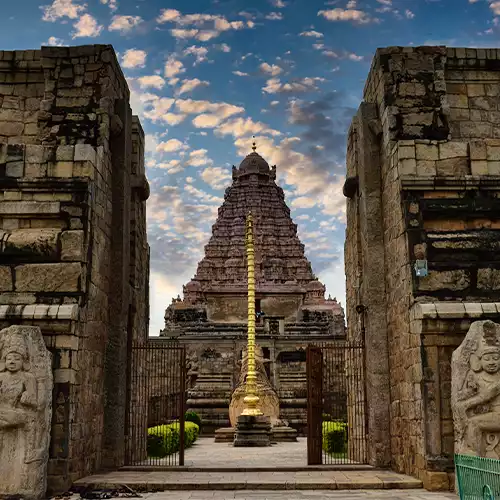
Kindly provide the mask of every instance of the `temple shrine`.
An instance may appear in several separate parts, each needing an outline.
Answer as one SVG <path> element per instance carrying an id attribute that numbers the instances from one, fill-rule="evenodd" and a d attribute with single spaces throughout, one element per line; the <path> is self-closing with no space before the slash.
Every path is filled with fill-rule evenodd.
<path id="1" fill-rule="evenodd" d="M 188 408 L 197 412 L 203 418 L 203 431 L 210 434 L 219 428 L 229 426 L 229 405 L 240 376 L 242 355 L 247 343 L 247 274 L 245 248 L 245 219 L 248 212 L 253 213 L 255 241 L 255 281 L 256 339 L 263 352 L 265 368 L 269 379 L 280 400 L 280 417 L 301 434 L 306 430 L 306 346 L 311 343 L 321 343 L 345 337 L 344 312 L 339 302 L 332 298 L 325 299 L 325 287 L 315 276 L 297 234 L 297 226 L 290 217 L 290 210 L 285 202 L 283 189 L 276 184 L 276 166 L 271 167 L 255 150 L 255 143 L 252 151 L 232 173 L 232 185 L 227 188 L 203 258 L 199 263 L 194 278 L 183 287 L 183 299 L 173 299 L 165 314 L 165 327 L 160 337 L 174 338 L 187 347 L 188 367 Z"/>

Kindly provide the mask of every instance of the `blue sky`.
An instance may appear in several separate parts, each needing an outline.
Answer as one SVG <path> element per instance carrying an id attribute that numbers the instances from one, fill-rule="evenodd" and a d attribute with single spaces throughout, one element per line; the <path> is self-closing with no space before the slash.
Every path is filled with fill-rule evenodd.
<path id="1" fill-rule="evenodd" d="M 152 193 L 148 205 L 148 235 L 151 248 L 151 334 L 156 335 L 163 326 L 164 309 L 193 276 L 230 179 L 231 167 L 251 151 L 252 134 L 256 136 L 258 152 L 277 167 L 277 173 L 314 270 L 327 287 L 327 291 L 344 303 L 343 245 L 345 232 L 345 203 L 341 192 L 345 170 L 345 143 L 349 123 L 359 104 L 375 48 L 396 45 L 433 45 L 497 47 L 500 31 L 500 0 L 170 0 L 3 0 L 0 21 L 0 47 L 5 50 L 38 48 L 43 45 L 113 44 L 131 88 L 133 111 L 140 116 L 146 135 L 147 173 Z"/>

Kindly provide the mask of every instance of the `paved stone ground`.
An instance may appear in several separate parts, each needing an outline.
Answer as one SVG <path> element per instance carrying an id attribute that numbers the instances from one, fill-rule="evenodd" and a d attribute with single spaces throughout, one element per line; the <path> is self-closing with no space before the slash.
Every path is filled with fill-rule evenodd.
<path id="1" fill-rule="evenodd" d="M 228 443 L 215 443 L 213 438 L 199 438 L 192 447 L 185 450 L 185 465 L 195 467 L 260 467 L 264 466 L 269 467 L 293 467 L 291 466 L 303 467 L 307 465 L 307 438 L 298 438 L 298 442 L 290 442 L 278 443 L 270 447 L 256 448 L 247 448 L 235 447 Z"/>
<path id="2" fill-rule="evenodd" d="M 326 490 L 304 491 L 286 491 L 282 492 L 272 491 L 237 491 L 233 492 L 219 491 L 200 491 L 168 492 L 145 494 L 144 498 L 148 500 L 261 500 L 379 500 L 458 500 L 457 496 L 450 493 L 435 493 L 427 492 L 421 490 L 394 490 L 378 491 L 374 490 L 370 491 L 330 491 Z"/>

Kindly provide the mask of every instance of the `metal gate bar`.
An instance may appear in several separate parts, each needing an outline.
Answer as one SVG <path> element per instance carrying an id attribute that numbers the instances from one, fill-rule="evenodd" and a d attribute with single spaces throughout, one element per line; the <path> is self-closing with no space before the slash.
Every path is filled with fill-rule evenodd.
<path id="1" fill-rule="evenodd" d="M 128 413 L 128 426 L 126 440 L 126 465 L 143 466 L 184 466 L 184 459 L 186 372 L 186 349 L 174 341 L 150 341 L 142 344 L 132 344 L 130 355 L 130 379 Z"/>
<path id="2" fill-rule="evenodd" d="M 327 464 L 332 465 L 365 464 L 367 460 L 366 453 L 366 423 L 364 375 L 364 344 L 340 340 L 333 343 L 309 346 L 307 352 L 308 418 L 308 465 Z"/>

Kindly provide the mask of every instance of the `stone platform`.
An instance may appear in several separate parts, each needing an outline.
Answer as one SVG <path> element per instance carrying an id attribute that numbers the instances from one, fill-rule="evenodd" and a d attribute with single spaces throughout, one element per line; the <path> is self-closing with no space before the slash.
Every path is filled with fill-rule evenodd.
<path id="1" fill-rule="evenodd" d="M 297 432 L 295 429 L 288 427 L 273 427 L 271 431 L 271 443 L 290 442 L 297 442 Z M 235 429 L 231 427 L 232 428 L 223 428 L 215 430 L 215 436 L 214 443 L 233 443 L 234 439 Z"/>
<path id="2" fill-rule="evenodd" d="M 370 489 L 413 489 L 422 487 L 422 482 L 408 476 L 388 471 L 383 471 L 374 469 L 362 471 L 351 470 L 335 471 L 330 470 L 320 471 L 310 471 L 305 468 L 299 471 L 251 472 L 223 472 L 157 471 L 120 471 L 105 473 L 87 477 L 79 480 L 74 485 L 74 491 L 82 491 L 87 487 L 110 489 L 126 486 L 138 492 L 147 492 L 163 490 L 300 490 L 347 490 Z"/>

